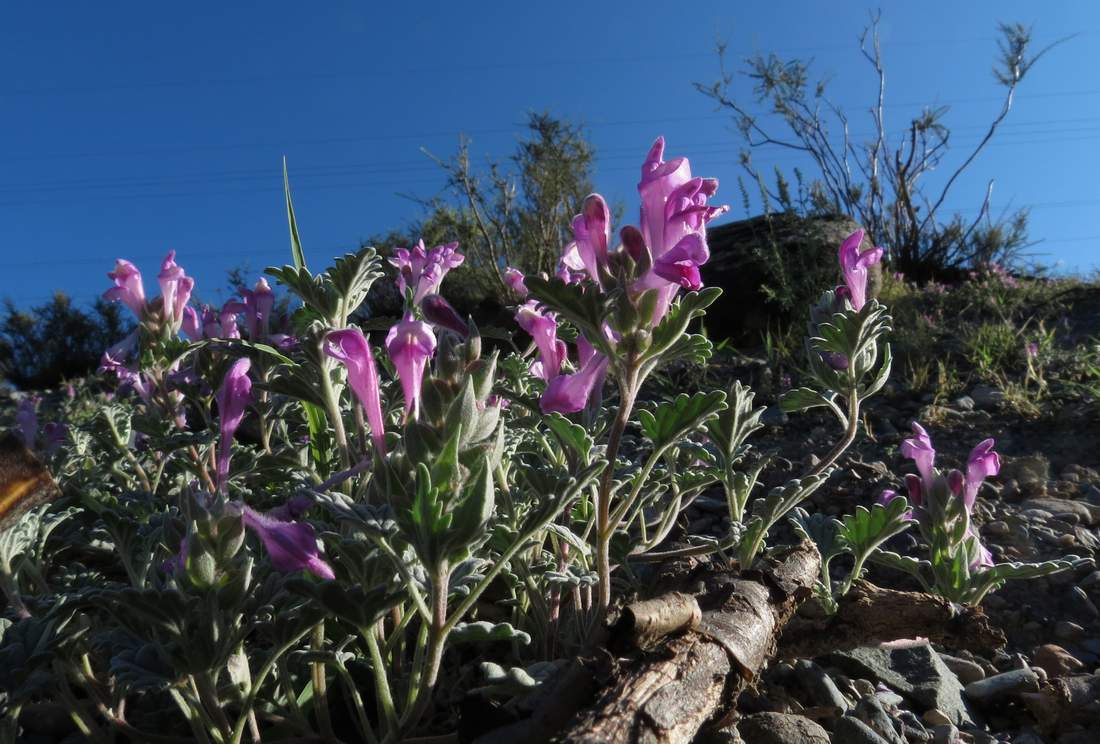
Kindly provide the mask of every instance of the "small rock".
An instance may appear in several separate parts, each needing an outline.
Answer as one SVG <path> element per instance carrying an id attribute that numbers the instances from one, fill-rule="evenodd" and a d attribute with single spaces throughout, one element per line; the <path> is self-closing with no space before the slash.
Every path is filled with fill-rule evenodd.
<path id="1" fill-rule="evenodd" d="M 860 699 L 856 704 L 853 715 L 864 723 L 890 744 L 905 744 L 905 739 L 899 732 L 893 719 L 876 696 L 872 695 Z"/>
<path id="2" fill-rule="evenodd" d="M 1084 631 L 1083 627 L 1073 622 L 1064 620 L 1056 621 L 1053 629 L 1053 633 L 1055 637 L 1061 640 L 1075 641 L 1080 639 L 1084 636 Z"/>
<path id="3" fill-rule="evenodd" d="M 1008 697 L 1025 692 L 1036 692 L 1039 688 L 1039 677 L 1031 668 L 1025 668 L 1002 673 L 965 685 L 965 694 L 968 699 L 976 703 L 984 705 L 994 704 Z"/>
<path id="4" fill-rule="evenodd" d="M 811 661 L 800 659 L 794 663 L 794 674 L 796 679 L 808 695 L 814 705 L 838 708 L 843 712 L 848 711 L 851 706 L 850 702 L 840 691 L 835 683 L 820 666 Z"/>
<path id="5" fill-rule="evenodd" d="M 959 736 L 959 730 L 953 725 L 947 724 L 933 727 L 932 730 L 934 744 L 958 744 L 961 740 Z"/>
<path id="6" fill-rule="evenodd" d="M 968 724 L 974 723 L 962 697 L 963 686 L 928 643 L 901 648 L 865 647 L 829 654 L 829 662 L 851 676 L 877 679 L 924 709 L 937 708 L 946 713 L 952 721 Z"/>
<path id="7" fill-rule="evenodd" d="M 922 717 L 923 721 L 931 726 L 935 727 L 947 725 L 951 725 L 951 721 L 944 712 L 936 708 L 932 708 L 925 712 Z"/>
<path id="8" fill-rule="evenodd" d="M 939 655 L 944 663 L 958 678 L 964 685 L 976 681 L 986 678 L 985 670 L 978 664 L 972 661 L 941 653 Z"/>
<path id="9" fill-rule="evenodd" d="M 1035 649 L 1032 655 L 1033 663 L 1044 670 L 1050 678 L 1071 674 L 1083 668 L 1084 664 L 1062 647 L 1054 644 L 1044 644 Z"/>
<path id="10" fill-rule="evenodd" d="M 743 719 L 737 725 L 738 731 L 743 739 L 754 744 L 830 744 L 829 736 L 825 729 L 815 722 L 803 716 L 788 714 L 766 712 L 754 714 Z"/>
<path id="11" fill-rule="evenodd" d="M 1100 570 L 1093 571 L 1084 577 L 1077 585 L 1087 590 L 1100 584 Z"/>
<path id="12" fill-rule="evenodd" d="M 843 716 L 835 721 L 833 732 L 832 744 L 889 744 L 887 740 L 878 735 L 873 729 L 859 719 L 849 716 Z"/>
<path id="13" fill-rule="evenodd" d="M 1011 530 L 1007 522 L 1003 520 L 994 520 L 982 526 L 982 532 L 989 536 L 996 537 L 1003 537 L 1009 535 Z"/>
<path id="14" fill-rule="evenodd" d="M 982 410 L 989 410 L 998 408 L 1003 403 L 1005 396 L 1002 390 L 986 385 L 977 385 L 970 391 L 969 396 L 972 400 L 976 408 Z"/>
<path id="15" fill-rule="evenodd" d="M 1063 597 L 1063 605 L 1067 613 L 1072 617 L 1083 620 L 1087 623 L 1100 619 L 1100 612 L 1084 590 L 1077 586 L 1072 586 Z"/>
<path id="16" fill-rule="evenodd" d="M 912 742 L 931 742 L 932 736 L 926 729 L 924 725 L 921 721 L 912 711 L 904 710 L 900 710 L 897 714 L 897 718 L 903 725 L 903 732 L 907 741 Z"/>
<path id="17" fill-rule="evenodd" d="M 971 397 L 967 395 L 963 395 L 955 400 L 953 403 L 954 407 L 960 410 L 967 411 L 972 411 L 975 407 L 975 400 Z"/>
<path id="18" fill-rule="evenodd" d="M 1047 512 L 1050 517 L 1057 513 L 1074 514 L 1080 519 L 1082 523 L 1090 526 L 1100 523 L 1100 507 L 1086 502 L 1048 497 L 1030 498 L 1021 504 L 1021 508 L 1025 510 L 1036 509 Z"/>

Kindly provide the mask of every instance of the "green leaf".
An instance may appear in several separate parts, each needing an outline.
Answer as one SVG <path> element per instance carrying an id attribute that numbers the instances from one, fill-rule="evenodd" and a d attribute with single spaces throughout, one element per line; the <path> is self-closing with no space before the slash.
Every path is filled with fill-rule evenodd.
<path id="1" fill-rule="evenodd" d="M 827 480 L 832 471 L 812 475 L 799 479 L 791 479 L 785 484 L 771 489 L 768 495 L 753 502 L 751 506 L 752 518 L 746 526 L 746 531 L 740 546 L 741 566 L 749 566 L 763 545 L 765 536 L 774 524 L 802 501 L 807 498 Z"/>
<path id="2" fill-rule="evenodd" d="M 638 418 L 645 436 L 651 441 L 657 450 L 676 444 L 717 416 L 726 406 L 726 394 L 722 391 L 712 391 L 708 393 L 697 393 L 691 396 L 682 393 L 671 401 L 660 403 L 651 410 L 641 408 L 638 412 Z"/>
<path id="3" fill-rule="evenodd" d="M 823 393 L 808 387 L 800 387 L 788 391 L 782 395 L 779 400 L 780 407 L 784 412 L 791 413 L 800 412 L 819 407 L 830 407 L 837 394 L 831 392 Z"/>
<path id="4" fill-rule="evenodd" d="M 706 308 L 718 299 L 722 291 L 719 287 L 709 287 L 699 291 L 688 292 L 680 297 L 672 306 L 653 331 L 651 345 L 643 358 L 644 361 L 658 358 L 671 349 L 683 336 L 692 320 L 704 314 Z"/>
<path id="5" fill-rule="evenodd" d="M 1092 559 L 1071 555 L 1061 559 L 1055 559 L 1038 563 L 1030 563 L 1008 562 L 998 564 L 975 573 L 975 576 L 989 575 L 999 582 L 1012 579 L 1027 579 L 1040 577 L 1093 564 Z"/>
<path id="6" fill-rule="evenodd" d="M 583 464 L 587 464 L 594 442 L 592 438 L 584 427 L 571 421 L 562 414 L 554 412 L 544 417 L 545 422 L 558 441 L 565 447 L 570 449 L 578 455 L 579 461 Z"/>
<path id="7" fill-rule="evenodd" d="M 568 284 L 556 277 L 548 279 L 532 276 L 525 281 L 531 296 L 536 299 L 548 309 L 557 313 L 563 319 L 575 324 L 596 348 L 608 354 L 610 350 L 603 333 L 602 327 L 609 314 L 611 300 L 590 283 L 578 284 Z"/>
<path id="8" fill-rule="evenodd" d="M 755 394 L 746 386 L 736 379 L 727 396 L 727 407 L 716 417 L 707 422 L 708 436 L 721 453 L 723 458 L 723 463 L 727 468 L 734 464 L 745 441 L 749 436 L 762 427 L 759 421 L 765 407 L 753 408 Z"/>
<path id="9" fill-rule="evenodd" d="M 866 556 L 891 537 L 907 529 L 912 521 L 906 515 L 910 508 L 906 498 L 898 496 L 885 505 L 875 503 L 872 507 L 857 506 L 854 514 L 843 516 L 843 525 L 838 536 L 856 556 Z"/>
<path id="10" fill-rule="evenodd" d="M 296 219 L 293 208 L 286 159 L 284 155 L 283 162 L 284 190 L 290 236 L 292 256 L 295 268 L 302 270 L 306 270 L 306 261 L 299 234 Z"/>
<path id="11" fill-rule="evenodd" d="M 448 558 L 460 557 L 477 542 L 487 536 L 486 527 L 492 515 L 495 504 L 495 492 L 493 476 L 487 462 L 484 461 L 471 482 L 464 491 L 463 498 L 452 513 L 451 527 L 443 537 Z"/>
<path id="12" fill-rule="evenodd" d="M 449 638 L 449 642 L 458 643 L 503 641 L 508 642 L 515 641 L 523 645 L 529 645 L 531 641 L 531 635 L 516 628 L 509 622 L 493 623 L 486 621 L 477 621 L 475 622 L 464 622 L 456 624 Z"/>
<path id="13" fill-rule="evenodd" d="M 817 512 L 811 514 L 801 507 L 797 507 L 792 510 L 789 520 L 795 531 L 803 538 L 812 541 L 817 547 L 823 561 L 827 561 L 844 552 L 846 547 L 843 541 L 837 538 L 843 525 L 840 521 L 823 513 Z"/>
<path id="14" fill-rule="evenodd" d="M 873 563 L 896 569 L 912 575 L 922 582 L 925 587 L 929 587 L 931 583 L 929 577 L 933 566 L 929 561 L 902 555 L 895 552 L 880 549 L 870 555 L 869 560 Z"/>

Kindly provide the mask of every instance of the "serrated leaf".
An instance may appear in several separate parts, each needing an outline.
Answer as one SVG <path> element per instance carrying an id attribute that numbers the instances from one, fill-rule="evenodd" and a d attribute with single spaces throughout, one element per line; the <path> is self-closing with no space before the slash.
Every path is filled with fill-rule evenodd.
<path id="1" fill-rule="evenodd" d="M 530 296 L 550 310 L 557 313 L 561 318 L 574 324 L 596 348 L 605 353 L 610 352 L 602 328 L 610 310 L 610 299 L 590 283 L 576 284 L 568 284 L 556 277 L 548 279 L 532 276 L 525 280 Z"/>
<path id="2" fill-rule="evenodd" d="M 911 525 L 910 509 L 906 497 L 897 496 L 886 504 L 873 504 L 869 509 L 861 505 L 856 507 L 855 513 L 843 517 L 839 538 L 857 556 L 866 556 L 891 537 L 902 532 Z"/>
<path id="3" fill-rule="evenodd" d="M 824 513 L 816 512 L 811 514 L 801 507 L 797 507 L 792 510 L 789 520 L 793 528 L 800 537 L 812 541 L 817 547 L 823 561 L 827 561 L 845 551 L 845 544 L 837 538 L 843 525 L 840 521 Z"/>
<path id="4" fill-rule="evenodd" d="M 523 645 L 529 645 L 531 641 L 531 635 L 516 628 L 509 622 L 493 623 L 487 621 L 457 623 L 448 640 L 456 643 L 471 642 L 515 641 Z"/>
<path id="5" fill-rule="evenodd" d="M 653 330 L 651 345 L 644 356 L 642 361 L 648 361 L 662 356 L 681 340 L 692 320 L 704 314 L 706 308 L 718 299 L 723 291 L 717 287 L 708 287 L 699 291 L 688 292 L 673 303 L 666 314 Z M 694 343 L 677 353 L 682 353 L 694 345 Z M 702 341 L 706 341 L 705 337 L 698 336 Z"/>
<path id="6" fill-rule="evenodd" d="M 721 391 L 712 391 L 708 393 L 697 393 L 691 396 L 682 393 L 672 400 L 658 404 L 651 410 L 642 408 L 638 412 L 638 418 L 645 436 L 652 442 L 655 449 L 662 449 L 680 441 L 715 417 L 726 408 L 725 393 Z"/>
<path id="7" fill-rule="evenodd" d="M 819 407 L 830 407 L 830 403 L 835 396 L 833 392 L 823 393 L 808 387 L 801 387 L 784 392 L 779 399 L 779 406 L 784 412 L 795 413 Z"/>
<path id="8" fill-rule="evenodd" d="M 579 461 L 583 464 L 587 464 L 594 442 L 592 438 L 584 427 L 571 421 L 560 413 L 554 412 L 545 416 L 544 420 L 548 427 L 561 444 L 570 449 L 578 455 Z"/>

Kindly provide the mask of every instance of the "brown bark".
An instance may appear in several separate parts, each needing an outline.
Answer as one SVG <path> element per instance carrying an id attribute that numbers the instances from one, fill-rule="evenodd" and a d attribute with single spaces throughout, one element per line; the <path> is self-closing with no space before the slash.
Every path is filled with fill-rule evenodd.
<path id="1" fill-rule="evenodd" d="M 779 643 L 779 655 L 790 658 L 813 658 L 826 652 L 848 649 L 906 638 L 924 637 L 952 648 L 976 651 L 991 651 L 1005 646 L 1005 637 L 1000 630 L 992 626 L 980 607 L 960 606 L 934 595 L 886 589 L 861 581 L 840 600 L 837 612 L 831 616 L 812 616 L 806 612 L 801 612 L 789 622 Z M 816 605 L 806 604 L 803 611 Z"/>
<path id="2" fill-rule="evenodd" d="M 804 543 L 769 561 L 761 561 L 761 571 L 745 571 L 739 577 L 713 571 L 702 577 L 705 591 L 696 599 L 703 612 L 698 628 L 664 643 L 656 653 L 636 653 L 629 657 L 607 661 L 597 673 L 603 692 L 593 706 L 579 715 L 555 740 L 588 743 L 641 742 L 667 744 L 692 741 L 701 727 L 757 673 L 774 652 L 777 636 L 802 601 L 809 596 L 821 559 L 812 544 Z"/>

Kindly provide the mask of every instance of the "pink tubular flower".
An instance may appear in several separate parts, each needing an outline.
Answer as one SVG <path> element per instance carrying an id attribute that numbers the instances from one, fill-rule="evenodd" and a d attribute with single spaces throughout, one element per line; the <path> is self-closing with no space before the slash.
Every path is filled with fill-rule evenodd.
<path id="1" fill-rule="evenodd" d="M 531 300 L 518 309 L 515 318 L 520 327 L 531 336 L 540 353 L 540 378 L 550 381 L 558 375 L 565 356 L 565 347 L 557 338 L 557 323 L 555 314 L 543 311 L 535 300 Z"/>
<path id="2" fill-rule="evenodd" d="M 507 267 L 503 273 L 505 282 L 514 293 L 522 299 L 527 297 L 528 290 L 525 284 L 525 277 L 523 273 L 517 269 L 512 267 Z"/>
<path id="3" fill-rule="evenodd" d="M 115 270 L 107 274 L 108 278 L 112 279 L 115 286 L 105 292 L 102 298 L 112 301 L 122 301 L 140 321 L 143 316 L 146 302 L 141 274 L 135 265 L 129 261 L 117 258 Z"/>
<path id="4" fill-rule="evenodd" d="M 186 306 L 183 311 L 183 315 L 181 325 L 181 330 L 187 339 L 193 342 L 201 341 L 203 337 L 203 328 L 198 314 L 196 310 L 190 306 Z"/>
<path id="5" fill-rule="evenodd" d="M 584 408 L 599 381 L 602 380 L 608 365 L 607 357 L 594 352 L 577 373 L 556 376 L 548 383 L 540 401 L 540 407 L 543 413 L 557 412 L 564 414 L 574 413 Z"/>
<path id="6" fill-rule="evenodd" d="M 912 427 L 915 437 L 903 441 L 900 448 L 901 455 L 914 461 L 919 472 L 925 488 L 930 489 L 932 484 L 935 473 L 933 466 L 936 453 L 932 446 L 930 438 L 926 430 L 918 422 L 913 422 Z"/>
<path id="7" fill-rule="evenodd" d="M 216 398 L 218 407 L 220 423 L 220 439 L 216 462 L 218 491 L 224 491 L 228 476 L 232 442 L 235 432 L 242 422 L 246 408 L 251 402 L 251 381 L 248 375 L 251 363 L 250 358 L 244 357 L 235 361 L 226 375 Z"/>
<path id="8" fill-rule="evenodd" d="M 161 292 L 165 321 L 172 331 L 179 331 L 184 315 L 184 309 L 187 305 L 194 285 L 194 280 L 186 275 L 182 267 L 178 266 L 175 261 L 175 250 L 169 252 L 162 263 L 158 279 Z"/>
<path id="9" fill-rule="evenodd" d="M 437 294 L 429 294 L 424 297 L 420 304 L 426 320 L 435 326 L 445 328 L 454 332 L 464 338 L 469 335 L 469 327 L 466 322 L 446 299 Z"/>
<path id="10" fill-rule="evenodd" d="M 699 290 L 702 286 L 699 267 L 709 259 L 709 251 L 704 237 L 698 233 L 691 233 L 684 237 L 671 249 L 655 261 L 653 271 L 658 277 L 689 290 Z"/>
<path id="11" fill-rule="evenodd" d="M 387 352 L 394 364 L 401 383 L 406 404 L 406 417 L 416 418 L 418 414 L 422 382 L 427 362 L 433 356 L 436 345 L 436 338 L 429 325 L 422 321 L 415 320 L 411 314 L 406 314 L 403 320 L 391 327 L 386 339 Z"/>
<path id="12" fill-rule="evenodd" d="M 993 449 L 995 442 L 991 437 L 976 445 L 971 452 L 968 459 L 964 493 L 964 503 L 968 512 L 972 509 L 981 485 L 986 477 L 996 476 L 1000 470 L 1000 457 Z"/>
<path id="13" fill-rule="evenodd" d="M 1035 342 L 1031 342 L 1026 345 L 1025 350 L 1027 357 L 1030 359 L 1037 357 L 1039 353 L 1039 344 Z"/>
<path id="14" fill-rule="evenodd" d="M 218 314 L 217 320 L 217 324 L 220 331 L 216 337 L 227 339 L 237 339 L 241 338 L 239 328 L 237 321 L 237 316 L 246 310 L 245 304 L 234 300 L 230 300 L 225 303 Z"/>
<path id="15" fill-rule="evenodd" d="M 900 496 L 895 491 L 890 489 L 885 489 L 880 495 L 876 502 L 882 505 L 886 506 Z M 914 520 L 912 508 L 902 514 L 902 518 L 906 520 Z"/>
<path id="16" fill-rule="evenodd" d="M 584 201 L 581 214 L 575 216 L 572 225 L 578 255 L 586 272 L 593 281 L 600 283 L 599 268 L 606 265 L 610 235 L 610 212 L 604 198 L 598 194 L 590 194 Z"/>
<path id="17" fill-rule="evenodd" d="M 265 278 L 261 277 L 254 286 L 253 290 L 241 289 L 241 293 L 245 324 L 249 339 L 254 341 L 266 338 L 270 331 L 270 320 L 275 300 L 274 294 Z"/>
<path id="18" fill-rule="evenodd" d="M 454 242 L 429 249 L 425 248 L 424 243 L 421 239 L 413 249 L 399 248 L 389 262 L 398 269 L 397 284 L 403 297 L 409 287 L 414 291 L 413 302 L 418 304 L 426 294 L 438 293 L 441 284 L 448 271 L 464 263 L 464 256 L 458 252 L 458 243 Z"/>
<path id="19" fill-rule="evenodd" d="M 348 381 L 364 409 L 375 447 L 380 456 L 385 456 L 384 421 L 381 407 L 379 378 L 372 350 L 362 332 L 357 329 L 352 328 L 331 332 L 325 337 L 324 350 L 327 355 L 342 362 L 347 369 Z"/>
<path id="20" fill-rule="evenodd" d="M 883 255 L 882 247 L 876 247 L 860 252 L 860 247 L 864 237 L 864 231 L 860 229 L 853 233 L 840 245 L 838 257 L 847 288 L 849 292 L 848 296 L 854 309 L 858 311 L 862 310 L 866 302 L 868 267 L 878 263 Z"/>
<path id="21" fill-rule="evenodd" d="M 701 287 L 701 280 L 696 278 L 700 261 L 683 263 L 689 256 L 673 255 L 669 260 L 662 260 L 688 235 L 697 234 L 704 244 L 706 224 L 730 208 L 726 206 L 708 206 L 708 199 L 716 193 L 718 183 L 716 179 L 693 177 L 687 158 L 663 159 L 665 142 L 660 136 L 651 148 L 642 167 L 642 176 L 638 188 L 641 199 L 641 233 L 653 261 L 653 267 L 637 284 L 635 291 L 656 288 L 660 290 L 654 323 L 663 317 L 676 293 L 685 283 Z"/>
<path id="22" fill-rule="evenodd" d="M 294 572 L 306 570 L 323 579 L 330 580 L 336 577 L 330 566 L 321 557 L 314 529 L 309 523 L 304 522 L 280 520 L 254 510 L 244 504 L 240 505 L 242 519 L 245 525 L 257 534 L 265 548 L 275 569 L 284 572 Z"/>

